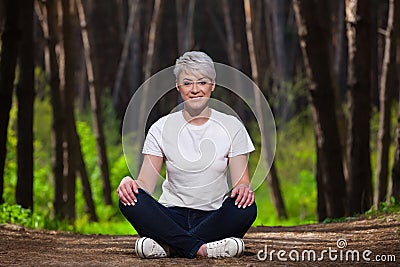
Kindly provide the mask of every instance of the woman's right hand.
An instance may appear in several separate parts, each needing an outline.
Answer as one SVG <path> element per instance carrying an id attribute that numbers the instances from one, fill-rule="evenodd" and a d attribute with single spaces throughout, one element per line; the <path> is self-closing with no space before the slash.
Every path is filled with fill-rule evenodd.
<path id="1" fill-rule="evenodd" d="M 139 193 L 138 188 L 139 190 L 139 187 L 136 181 L 130 177 L 126 175 L 121 181 L 117 189 L 117 193 L 120 200 L 125 206 L 127 205 L 131 206 L 130 205 L 134 206 L 137 201 L 136 195 L 134 195 Z"/>

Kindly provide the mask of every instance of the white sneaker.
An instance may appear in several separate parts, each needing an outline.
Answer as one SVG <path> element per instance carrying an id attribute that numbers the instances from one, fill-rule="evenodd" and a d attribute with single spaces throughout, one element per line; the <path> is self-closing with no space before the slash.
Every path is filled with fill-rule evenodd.
<path id="1" fill-rule="evenodd" d="M 207 243 L 207 256 L 211 258 L 217 258 L 236 257 L 240 257 L 244 252 L 245 246 L 243 240 L 238 238 L 232 237 L 230 238 L 226 238 L 218 241 Z"/>
<path id="2" fill-rule="evenodd" d="M 169 249 L 167 246 L 163 247 L 155 241 L 153 239 L 146 237 L 142 237 L 138 239 L 137 240 L 135 244 L 135 250 L 137 254 L 140 258 L 164 258 L 169 256 L 170 254 Z"/>

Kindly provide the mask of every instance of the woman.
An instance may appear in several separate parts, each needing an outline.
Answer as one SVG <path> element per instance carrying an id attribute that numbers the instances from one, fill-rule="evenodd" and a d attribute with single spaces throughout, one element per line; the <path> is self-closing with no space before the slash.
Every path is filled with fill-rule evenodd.
<path id="1" fill-rule="evenodd" d="M 238 257 L 244 253 L 244 244 L 242 238 L 256 218 L 257 210 L 254 200 L 254 193 L 251 188 L 247 164 L 248 154 L 255 149 L 250 138 L 242 123 L 236 118 L 209 108 L 208 102 L 215 87 L 216 73 L 212 59 L 203 52 L 194 51 L 186 53 L 177 59 L 174 71 L 176 78 L 176 88 L 180 93 L 184 103 L 183 110 L 164 116 L 151 126 L 145 140 L 143 148 L 144 159 L 137 180 L 130 177 L 123 178 L 117 190 L 120 201 L 120 210 L 141 237 L 136 242 L 135 250 L 139 257 L 150 258 L 177 256 L 191 258 L 198 256 L 206 256 L 215 258 Z M 158 202 L 152 196 L 164 160 L 166 165 L 167 177 L 162 186 L 162 194 Z M 227 166 L 230 174 L 233 190 L 229 190 L 227 178 Z"/>

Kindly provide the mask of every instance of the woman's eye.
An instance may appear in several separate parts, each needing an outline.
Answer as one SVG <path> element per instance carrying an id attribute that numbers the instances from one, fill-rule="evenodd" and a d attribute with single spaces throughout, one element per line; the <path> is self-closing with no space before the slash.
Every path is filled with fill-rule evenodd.
<path id="1" fill-rule="evenodd" d="M 207 82 L 203 81 L 199 82 L 199 84 L 203 86 L 207 84 Z"/>
<path id="2" fill-rule="evenodd" d="M 193 83 L 189 82 L 184 82 L 183 85 L 185 86 L 189 86 Z"/>

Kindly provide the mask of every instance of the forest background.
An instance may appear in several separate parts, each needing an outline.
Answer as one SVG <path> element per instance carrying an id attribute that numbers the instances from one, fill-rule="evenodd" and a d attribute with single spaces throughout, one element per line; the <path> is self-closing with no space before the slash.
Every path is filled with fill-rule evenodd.
<path id="1" fill-rule="evenodd" d="M 398 0 L 348 0 L 344 1 L 286 0 L 223 0 L 219 1 L 171 0 L 140 1 L 136 0 L 95 1 L 91 0 L 67 0 L 23 1 L 3 0 L 0 5 L 0 19 L 2 27 L 0 73 L 0 222 L 13 222 L 32 227 L 69 230 L 87 233 L 103 233 L 122 234 L 131 233 L 132 229 L 119 212 L 115 190 L 121 178 L 129 174 L 121 146 L 121 125 L 125 110 L 131 97 L 143 82 L 159 71 L 174 64 L 177 57 L 187 50 L 203 50 L 217 62 L 227 64 L 245 73 L 259 86 L 273 110 L 277 128 L 277 150 L 274 163 L 263 185 L 256 190 L 258 216 L 254 225 L 289 225 L 343 219 L 375 210 L 399 213 L 400 189 L 400 114 L 399 100 L 400 54 L 400 5 Z M 215 92 L 214 97 L 234 107 L 250 132 L 256 147 L 260 148 L 262 135 L 242 99 L 221 89 Z M 168 113 L 179 102 L 176 90 L 171 90 L 155 106 L 147 124 Z M 259 155 L 255 151 L 250 158 L 250 169 L 254 169 Z"/>

